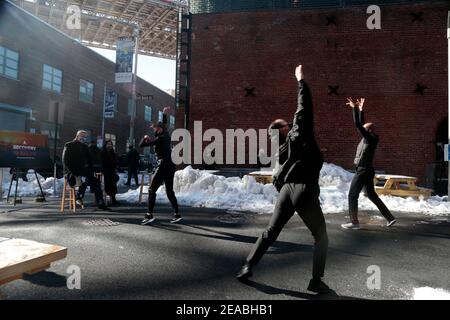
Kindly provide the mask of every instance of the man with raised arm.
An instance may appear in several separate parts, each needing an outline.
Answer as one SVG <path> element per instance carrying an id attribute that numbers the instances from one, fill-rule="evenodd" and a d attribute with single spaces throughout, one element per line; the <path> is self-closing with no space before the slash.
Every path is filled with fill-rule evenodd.
<path id="1" fill-rule="evenodd" d="M 328 244 L 326 226 L 319 199 L 320 190 L 318 182 L 320 173 L 323 163 L 323 157 L 314 137 L 313 122 L 312 97 L 308 86 L 304 79 L 301 64 L 296 68 L 295 73 L 298 83 L 298 103 L 291 130 L 287 121 L 280 119 L 276 120 L 271 124 L 270 129 L 278 129 L 282 143 L 279 148 L 279 161 L 281 165 L 274 177 L 274 185 L 280 193 L 272 216 L 268 226 L 258 239 L 237 275 L 238 280 L 243 281 L 252 276 L 252 269 L 260 260 L 271 245 L 277 238 L 284 226 L 296 212 L 311 232 L 315 240 L 312 278 L 307 289 L 317 293 L 330 293 L 330 289 L 322 280 L 324 273 Z"/>
<path id="2" fill-rule="evenodd" d="M 163 182 L 165 185 L 166 193 L 174 211 L 174 216 L 170 223 L 177 223 L 183 219 L 179 213 L 177 200 L 173 188 L 174 175 L 176 170 L 176 167 L 171 158 L 172 149 L 171 144 L 171 137 L 167 128 L 167 119 L 170 108 L 166 107 L 163 112 L 163 121 L 156 124 L 153 128 L 155 133 L 155 137 L 153 140 L 147 135 L 144 136 L 140 143 L 140 147 L 155 146 L 155 150 L 158 160 L 158 165 L 153 176 L 149 189 L 148 204 L 148 210 L 142 222 L 143 225 L 152 223 L 155 219 L 153 215 L 153 212 L 156 199 L 156 192 Z"/>
<path id="3" fill-rule="evenodd" d="M 353 118 L 355 125 L 362 137 L 359 143 L 354 161 L 356 172 L 352 180 L 348 196 L 349 206 L 349 214 L 351 222 L 340 225 L 345 229 L 360 229 L 358 217 L 358 200 L 360 191 L 364 188 L 368 198 L 375 204 L 387 221 L 387 227 L 391 226 L 397 222 L 389 210 L 375 192 L 373 179 L 374 181 L 375 171 L 373 165 L 373 161 L 379 138 L 375 131 L 373 123 L 365 123 L 363 109 L 365 98 L 358 99 L 355 103 L 351 98 L 347 98 L 347 104 L 353 109 Z"/>

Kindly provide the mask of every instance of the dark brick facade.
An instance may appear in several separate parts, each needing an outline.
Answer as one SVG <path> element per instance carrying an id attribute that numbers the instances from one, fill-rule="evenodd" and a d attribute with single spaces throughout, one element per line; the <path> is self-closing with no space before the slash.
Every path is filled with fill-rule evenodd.
<path id="1" fill-rule="evenodd" d="M 291 118 L 296 106 L 296 83 L 293 70 L 298 63 L 304 63 L 305 74 L 313 93 L 316 135 L 327 161 L 351 169 L 359 137 L 352 122 L 351 111 L 345 104 L 345 97 L 366 97 L 366 121 L 374 122 L 381 139 L 375 162 L 376 169 L 390 173 L 420 176 L 423 185 L 427 166 L 436 160 L 436 136 L 438 128 L 447 116 L 447 43 L 446 34 L 447 12 L 450 8 L 449 1 L 432 1 L 428 3 L 381 6 L 381 30 L 369 30 L 366 26 L 366 6 L 338 8 L 207 14 L 193 15 L 190 127 L 195 120 L 203 120 L 203 129 L 266 128 L 275 118 Z M 422 95 L 415 91 L 417 84 L 427 87 Z M 246 97 L 245 88 L 254 88 L 254 96 Z M 329 86 L 339 86 L 337 94 L 330 94 Z M 414 18 L 414 14 L 421 16 L 422 20 Z M 178 113 L 178 120 L 184 118 Z"/>

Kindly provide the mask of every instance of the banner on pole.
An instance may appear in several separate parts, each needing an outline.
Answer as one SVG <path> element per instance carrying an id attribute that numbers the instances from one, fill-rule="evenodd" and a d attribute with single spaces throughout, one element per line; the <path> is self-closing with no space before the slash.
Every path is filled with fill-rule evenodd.
<path id="1" fill-rule="evenodd" d="M 449 144 L 445 144 L 444 149 L 444 161 L 448 162 L 450 158 L 450 151 Z"/>
<path id="2" fill-rule="evenodd" d="M 104 118 L 114 118 L 114 112 L 116 111 L 117 95 L 115 91 L 113 90 L 109 90 L 106 92 L 105 99 Z"/>
<path id="3" fill-rule="evenodd" d="M 115 83 L 131 83 L 133 76 L 133 57 L 135 46 L 135 37 L 119 37 L 117 42 L 116 57 Z"/>

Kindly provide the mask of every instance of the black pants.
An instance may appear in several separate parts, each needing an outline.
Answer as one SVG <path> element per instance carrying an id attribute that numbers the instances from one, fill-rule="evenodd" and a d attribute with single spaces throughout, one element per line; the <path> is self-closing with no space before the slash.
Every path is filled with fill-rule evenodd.
<path id="1" fill-rule="evenodd" d="M 156 198 L 156 192 L 164 182 L 167 196 L 174 210 L 175 214 L 178 214 L 178 205 L 176 197 L 173 188 L 174 175 L 176 170 L 174 163 L 161 163 L 156 169 L 154 174 L 149 188 L 148 209 L 148 214 L 153 214 Z"/>
<path id="2" fill-rule="evenodd" d="M 320 189 L 317 181 L 305 184 L 291 183 L 285 184 L 280 191 L 279 197 L 276 204 L 275 209 L 270 222 L 267 228 L 258 239 L 248 257 L 247 262 L 252 265 L 257 264 L 267 250 L 276 239 L 287 222 L 288 222 L 296 211 L 311 232 L 315 240 L 315 246 L 313 260 L 313 278 L 323 277 L 325 268 L 328 244 L 328 239 L 325 222 L 319 199 Z"/>
<path id="3" fill-rule="evenodd" d="M 138 167 L 129 167 L 128 170 L 127 184 L 130 185 L 131 180 L 134 176 L 135 183 L 137 187 L 139 185 L 138 176 Z"/>
<path id="4" fill-rule="evenodd" d="M 86 191 L 87 187 L 90 186 L 92 192 L 94 193 L 96 201 L 97 201 L 97 205 L 102 205 L 104 204 L 103 195 L 100 182 L 96 177 L 92 176 L 85 177 L 86 180 L 84 181 L 78 189 L 77 198 L 83 199 Z"/>
<path id="5" fill-rule="evenodd" d="M 348 197 L 349 205 L 349 214 L 351 219 L 353 223 L 358 223 L 358 200 L 360 192 L 364 188 L 367 196 L 377 207 L 383 216 L 389 221 L 395 219 L 389 210 L 378 196 L 375 191 L 373 182 L 375 174 L 374 168 L 370 167 L 365 168 L 363 167 L 357 167 L 355 175 L 352 180 L 350 188 Z"/>

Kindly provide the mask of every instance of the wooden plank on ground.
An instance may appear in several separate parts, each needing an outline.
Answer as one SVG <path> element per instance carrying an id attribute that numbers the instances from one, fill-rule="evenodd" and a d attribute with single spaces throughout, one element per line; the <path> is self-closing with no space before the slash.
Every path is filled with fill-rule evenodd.
<path id="1" fill-rule="evenodd" d="M 33 241 L 21 239 L 9 239 L 0 242 L 0 285 L 21 278 L 23 274 L 30 274 L 47 269 L 51 263 L 65 258 L 67 255 L 67 248 L 55 245 L 41 243 Z"/>

